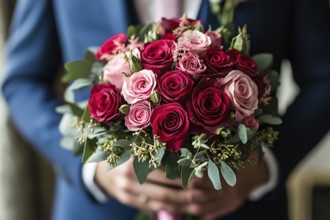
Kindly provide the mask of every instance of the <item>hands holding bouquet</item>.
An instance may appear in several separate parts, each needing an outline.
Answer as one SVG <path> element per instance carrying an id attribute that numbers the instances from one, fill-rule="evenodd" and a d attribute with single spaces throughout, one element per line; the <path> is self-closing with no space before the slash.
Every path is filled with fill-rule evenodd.
<path id="1" fill-rule="evenodd" d="M 199 216 L 203 219 L 211 219 L 228 214 L 238 208 L 256 186 L 267 181 L 267 168 L 261 157 L 262 151 L 261 147 L 271 147 L 279 134 L 265 124 L 277 124 L 281 122 L 277 115 L 277 101 L 274 97 L 274 91 L 278 83 L 277 73 L 271 69 L 272 56 L 268 54 L 260 54 L 253 57 L 248 56 L 249 44 L 246 26 L 239 28 L 237 36 L 231 38 L 231 33 L 226 24 L 215 30 L 205 29 L 199 20 L 183 18 L 167 19 L 163 18 L 159 23 L 129 27 L 127 34 L 117 34 L 106 41 L 95 53 L 91 50 L 87 51 L 84 60 L 74 61 L 66 64 L 67 74 L 64 80 L 73 82 L 66 91 L 67 106 L 59 107 L 58 111 L 63 113 L 62 130 L 66 122 L 73 123 L 73 129 L 65 130 L 62 145 L 73 150 L 77 155 L 81 153 L 83 162 L 99 162 L 96 173 L 96 182 L 112 197 L 127 205 L 153 212 L 164 210 L 174 214 Z M 74 91 L 91 87 L 90 99 L 86 102 L 77 102 L 74 98 Z"/>

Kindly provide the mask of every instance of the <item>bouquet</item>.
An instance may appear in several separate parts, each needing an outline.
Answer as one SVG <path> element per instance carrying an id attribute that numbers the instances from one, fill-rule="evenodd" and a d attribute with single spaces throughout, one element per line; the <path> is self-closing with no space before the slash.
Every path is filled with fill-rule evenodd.
<path id="1" fill-rule="evenodd" d="M 278 75 L 272 68 L 272 54 L 259 54 L 252 57 L 248 54 L 250 46 L 246 26 L 240 28 L 234 37 L 229 25 L 224 24 L 218 29 L 205 28 L 199 20 L 195 20 L 184 17 L 169 19 L 164 18 L 159 22 L 146 25 L 130 26 L 126 34 L 122 32 L 111 37 L 99 48 L 89 48 L 86 52 L 83 60 L 72 61 L 65 65 L 67 72 L 63 80 L 71 83 L 65 93 L 66 105 L 57 108 L 63 115 L 60 128 L 64 135 L 61 141 L 62 146 L 73 151 L 76 156 L 82 154 L 82 163 L 107 161 L 110 170 L 134 157 L 133 165 L 138 181 L 142 184 L 152 170 L 160 168 L 168 178 L 181 178 L 184 189 L 194 177 L 200 177 L 207 174 L 215 189 L 221 190 L 220 176 L 232 187 L 236 182 L 235 172 L 249 163 L 248 157 L 252 151 L 259 150 L 262 157 L 262 147 L 271 147 L 279 134 L 270 125 L 282 123 L 277 111 L 277 102 L 274 92 L 278 84 Z M 74 97 L 77 91 L 86 89 L 91 93 L 88 100 L 77 101 Z"/>

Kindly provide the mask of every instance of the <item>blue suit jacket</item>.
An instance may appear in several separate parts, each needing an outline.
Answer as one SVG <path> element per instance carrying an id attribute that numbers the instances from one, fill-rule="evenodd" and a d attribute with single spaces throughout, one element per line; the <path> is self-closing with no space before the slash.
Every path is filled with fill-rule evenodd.
<path id="1" fill-rule="evenodd" d="M 53 109 L 61 103 L 53 91 L 52 86 L 56 72 L 64 62 L 81 58 L 85 49 L 92 45 L 99 45 L 109 37 L 119 32 L 125 32 L 128 25 L 132 23 L 138 23 L 132 2 L 124 0 L 81 0 L 77 1 L 57 0 L 19 0 L 15 13 L 8 45 L 7 72 L 2 89 L 9 106 L 10 115 L 21 132 L 36 149 L 54 165 L 58 174 L 53 215 L 53 219 L 59 220 L 86 219 L 108 220 L 113 219 L 131 219 L 136 210 L 123 206 L 113 199 L 104 204 L 97 204 L 85 190 L 81 180 L 81 159 L 73 157 L 72 153 L 62 149 L 59 145 L 60 135 L 58 128 L 60 117 Z M 291 59 L 295 79 L 302 90 L 294 104 L 289 108 L 280 129 L 280 138 L 274 150 L 280 166 L 280 181 L 277 188 L 258 202 L 248 202 L 234 214 L 225 219 L 286 219 L 286 210 L 285 179 L 296 164 L 320 139 L 329 130 L 330 114 L 330 43 L 330 20 L 328 0 L 311 1 L 307 0 L 266 0 L 241 3 L 236 12 L 235 21 L 239 26 L 247 22 L 252 44 L 252 53 L 269 52 L 275 54 L 275 66 L 278 70 L 283 58 Z M 208 1 L 204 1 L 198 17 L 206 24 L 217 25 L 215 17 L 209 13 Z"/>

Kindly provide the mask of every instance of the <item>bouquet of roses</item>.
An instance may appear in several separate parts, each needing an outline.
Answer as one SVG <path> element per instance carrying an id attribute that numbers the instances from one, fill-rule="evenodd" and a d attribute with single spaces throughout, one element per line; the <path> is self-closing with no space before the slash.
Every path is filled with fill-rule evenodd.
<path id="1" fill-rule="evenodd" d="M 111 37 L 99 49 L 89 48 L 83 60 L 69 62 L 65 66 L 68 73 L 63 79 L 67 82 L 72 82 L 65 92 L 66 105 L 59 107 L 58 111 L 64 114 L 60 127 L 63 133 L 62 146 L 73 150 L 76 155 L 82 154 L 82 162 L 97 162 L 105 160 L 109 163 L 109 170 L 134 157 L 134 169 L 139 182 L 143 183 L 150 172 L 158 168 L 163 169 L 166 176 L 170 178 L 181 178 L 183 188 L 195 177 L 201 177 L 206 173 L 217 190 L 221 189 L 220 175 L 231 186 L 235 185 L 236 179 L 235 172 L 250 162 L 247 158 L 253 150 L 259 150 L 262 156 L 261 146 L 271 147 L 279 134 L 266 124 L 279 124 L 281 120 L 277 112 L 277 101 L 273 93 L 278 84 L 278 74 L 271 69 L 272 57 L 269 53 L 249 56 L 249 43 L 246 26 L 239 28 L 236 36 L 231 37 L 229 29 L 223 26 L 215 30 L 206 29 L 199 20 L 193 20 L 184 16 L 180 18 L 168 19 L 164 18 L 159 22 L 146 25 L 130 26 L 126 34 L 121 33 Z M 88 101 L 78 101 L 74 99 L 75 91 L 87 89 L 91 90 Z"/>

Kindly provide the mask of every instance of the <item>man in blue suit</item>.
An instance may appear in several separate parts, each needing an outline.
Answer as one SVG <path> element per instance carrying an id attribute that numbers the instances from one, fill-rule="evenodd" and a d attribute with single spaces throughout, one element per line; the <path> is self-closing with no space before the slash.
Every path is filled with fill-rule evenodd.
<path id="1" fill-rule="evenodd" d="M 55 0 L 19 0 L 16 8 L 8 43 L 7 72 L 2 89 L 8 103 L 10 115 L 18 128 L 28 141 L 46 158 L 52 163 L 57 172 L 56 191 L 53 213 L 54 220 L 91 219 L 107 220 L 112 219 L 132 219 L 136 212 L 136 208 L 146 208 L 154 211 L 161 209 L 200 216 L 205 219 L 218 217 L 222 219 L 268 219 L 278 220 L 287 219 L 287 205 L 285 189 L 285 180 L 293 168 L 323 136 L 329 129 L 330 113 L 330 43 L 330 21 L 329 0 L 310 1 L 306 0 L 270 0 L 246 1 L 240 4 L 236 11 L 235 20 L 237 25 L 248 24 L 252 47 L 252 54 L 267 52 L 274 54 L 275 68 L 279 70 L 282 59 L 288 58 L 291 62 L 295 79 L 301 90 L 295 102 L 288 110 L 284 118 L 284 123 L 280 128 L 280 138 L 273 152 L 279 166 L 279 179 L 275 188 L 257 201 L 247 199 L 249 192 L 267 179 L 267 171 L 262 167 L 249 168 L 241 176 L 242 183 L 222 194 L 218 194 L 206 187 L 202 187 L 198 184 L 185 192 L 164 186 L 164 183 L 176 186 L 177 182 L 167 182 L 156 171 L 148 182 L 149 189 L 153 188 L 156 192 L 147 199 L 137 198 L 147 193 L 146 188 L 138 185 L 127 166 L 123 166 L 114 172 L 102 173 L 99 163 L 95 176 L 96 183 L 111 197 L 102 202 L 97 202 L 86 188 L 82 180 L 82 166 L 80 158 L 74 158 L 71 153 L 59 147 L 60 134 L 58 128 L 60 117 L 54 110 L 61 102 L 52 89 L 58 71 L 64 62 L 81 58 L 85 49 L 92 45 L 100 45 L 110 36 L 120 32 L 125 32 L 128 25 L 140 22 L 133 2 L 128 0 L 83 0 L 77 1 Z M 216 17 L 211 14 L 208 1 L 202 0 L 197 17 L 207 24 L 217 27 Z M 122 186 L 113 180 L 122 178 Z M 254 179 L 250 175 L 258 177 Z"/>

